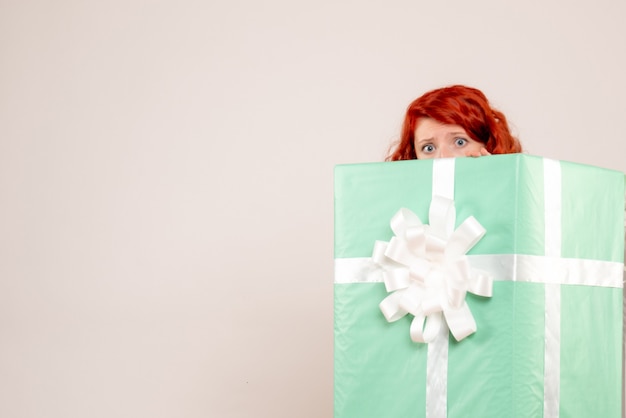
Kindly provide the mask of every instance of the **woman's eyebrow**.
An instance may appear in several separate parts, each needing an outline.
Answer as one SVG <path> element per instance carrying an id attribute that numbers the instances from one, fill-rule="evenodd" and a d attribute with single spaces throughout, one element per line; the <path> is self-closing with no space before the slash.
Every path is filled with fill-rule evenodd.
<path id="1" fill-rule="evenodd" d="M 428 141 L 433 141 L 433 138 L 431 137 L 429 138 L 421 138 L 423 139 L 416 138 L 415 142 L 418 143 L 420 143 Z"/>

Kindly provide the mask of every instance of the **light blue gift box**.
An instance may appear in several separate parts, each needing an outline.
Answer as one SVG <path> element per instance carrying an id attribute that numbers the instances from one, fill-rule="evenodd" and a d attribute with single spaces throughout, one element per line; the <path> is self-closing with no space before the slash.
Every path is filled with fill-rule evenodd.
<path id="1" fill-rule="evenodd" d="M 428 405 L 431 375 L 427 376 L 429 345 L 411 341 L 409 335 L 410 315 L 389 324 L 377 306 L 388 294 L 383 283 L 372 279 L 370 258 L 375 241 L 392 239 L 389 221 L 400 208 L 409 208 L 427 223 L 429 206 L 438 180 L 437 163 L 453 164 L 452 176 L 457 225 L 472 215 L 486 228 L 486 234 L 468 253 L 471 265 L 477 263 L 494 275 L 492 298 L 467 294 L 466 299 L 477 325 L 477 331 L 459 342 L 449 338 L 446 368 L 434 372 L 445 374 L 445 403 L 442 416 L 487 418 L 556 416 L 580 418 L 621 416 L 622 377 L 622 280 L 624 245 L 624 173 L 595 167 L 520 154 L 470 158 L 339 165 L 335 170 L 334 410 L 336 418 L 433 418 L 441 413 L 441 406 Z M 548 331 L 557 312 L 556 342 Z M 557 231 L 557 254 L 553 251 L 554 243 L 547 230 Z"/>

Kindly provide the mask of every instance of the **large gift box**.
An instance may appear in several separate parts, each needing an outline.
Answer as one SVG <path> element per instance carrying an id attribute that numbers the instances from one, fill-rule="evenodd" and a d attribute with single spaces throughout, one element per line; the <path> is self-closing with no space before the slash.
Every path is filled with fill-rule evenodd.
<path id="1" fill-rule="evenodd" d="M 334 418 L 388 418 L 621 417 L 622 295 L 624 240 L 624 174 L 615 171 L 521 154 L 484 157 L 339 165 L 335 170 Z"/>

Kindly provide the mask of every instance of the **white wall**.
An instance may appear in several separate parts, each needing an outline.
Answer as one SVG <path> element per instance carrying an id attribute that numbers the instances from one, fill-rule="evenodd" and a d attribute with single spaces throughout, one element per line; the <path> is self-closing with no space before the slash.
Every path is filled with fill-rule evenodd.
<path id="1" fill-rule="evenodd" d="M 626 111 L 625 2 L 612 0 L 590 2 L 412 1 L 254 1 L 134 0 L 82 1 L 2 0 L 0 4 L 0 416 L 16 418 L 182 417 L 328 417 L 332 415 L 333 166 L 339 163 L 380 161 L 397 135 L 406 104 L 427 90 L 455 82 L 481 88 L 509 118 L 529 153 L 626 171 L 623 122 Z"/>

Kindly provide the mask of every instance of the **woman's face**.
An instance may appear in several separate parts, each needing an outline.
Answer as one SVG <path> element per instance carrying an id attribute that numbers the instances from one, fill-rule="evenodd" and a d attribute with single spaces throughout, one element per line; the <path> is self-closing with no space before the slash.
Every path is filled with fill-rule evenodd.
<path id="1" fill-rule="evenodd" d="M 460 126 L 443 124 L 431 118 L 421 118 L 418 122 L 415 131 L 415 148 L 418 159 L 444 158 L 461 157 L 469 156 L 476 157 L 483 155 L 489 155 L 482 142 L 471 139 L 465 130 Z"/>

